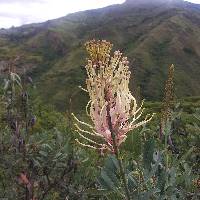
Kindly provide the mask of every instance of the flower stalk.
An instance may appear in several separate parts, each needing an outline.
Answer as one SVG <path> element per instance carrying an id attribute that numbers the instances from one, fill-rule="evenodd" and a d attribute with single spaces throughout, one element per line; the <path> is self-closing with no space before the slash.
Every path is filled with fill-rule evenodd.
<path id="1" fill-rule="evenodd" d="M 143 103 L 138 107 L 135 97 L 131 93 L 129 89 L 129 84 L 130 74 L 127 57 L 123 57 L 121 51 L 115 51 L 113 56 L 110 55 L 112 44 L 104 40 L 100 41 L 93 40 L 86 43 L 86 48 L 90 56 L 86 65 L 86 69 L 88 77 L 86 80 L 87 89 L 82 89 L 89 94 L 90 100 L 86 107 L 86 113 L 91 118 L 93 125 L 87 123 L 79 120 L 73 113 L 73 116 L 77 123 L 75 123 L 76 130 L 80 137 L 75 140 L 83 146 L 98 150 L 103 154 L 109 152 L 115 155 L 118 161 L 120 170 L 120 176 L 123 183 L 127 200 L 131 200 L 125 172 L 123 168 L 122 161 L 119 155 L 119 147 L 126 139 L 129 132 L 147 123 L 152 119 L 153 115 L 147 115 L 143 120 L 139 121 L 144 111 Z M 84 144 L 81 140 L 85 140 Z"/>
<path id="2" fill-rule="evenodd" d="M 160 132 L 160 139 L 162 139 L 163 134 L 163 130 L 164 130 L 166 126 L 168 121 L 171 121 L 172 115 L 172 110 L 174 106 L 174 72 L 174 66 L 173 63 L 170 67 L 169 65 L 168 74 L 168 78 L 165 85 L 165 92 L 162 105 L 161 114 Z"/>
<path id="3" fill-rule="evenodd" d="M 121 179 L 122 179 L 126 195 L 127 199 L 127 200 L 131 200 L 130 193 L 128 188 L 127 179 L 126 181 L 126 176 L 123 166 L 122 161 L 119 154 L 119 150 L 115 141 L 115 134 L 113 130 L 112 124 L 111 117 L 109 114 L 110 110 L 108 105 L 107 110 L 107 112 L 109 117 L 108 118 L 108 122 L 111 133 L 113 143 L 114 153 L 118 162 L 119 166 L 120 174 Z"/>

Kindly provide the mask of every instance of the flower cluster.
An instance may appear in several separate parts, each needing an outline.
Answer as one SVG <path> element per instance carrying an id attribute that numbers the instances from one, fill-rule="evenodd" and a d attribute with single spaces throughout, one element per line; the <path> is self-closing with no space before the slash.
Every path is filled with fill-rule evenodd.
<path id="1" fill-rule="evenodd" d="M 89 147 L 102 150 L 100 151 L 108 150 L 114 153 L 116 145 L 117 149 L 121 143 L 125 141 L 128 132 L 150 121 L 153 115 L 147 115 L 145 119 L 139 122 L 138 121 L 144 110 L 142 106 L 138 107 L 136 100 L 132 95 L 129 89 L 129 84 L 130 74 L 127 57 L 123 57 L 121 51 L 115 51 L 113 57 L 110 56 L 110 52 L 112 48 L 112 44 L 104 40 L 100 41 L 91 40 L 85 44 L 86 48 L 89 53 L 90 57 L 86 66 L 87 73 L 88 77 L 86 81 L 87 89 L 90 99 L 86 107 L 86 111 L 93 121 L 94 126 L 81 121 L 73 115 L 77 122 L 75 125 L 80 137 L 87 141 L 83 143 L 76 139 L 79 144 Z M 81 126 L 85 126 L 84 130 Z"/>
<path id="2" fill-rule="evenodd" d="M 167 121 L 171 119 L 172 109 L 174 105 L 174 73 L 174 66 L 173 63 L 170 67 L 169 65 L 168 74 L 168 78 L 165 85 L 165 93 L 162 105 L 161 116 L 161 125 L 162 129 L 163 129 L 167 122 Z"/>

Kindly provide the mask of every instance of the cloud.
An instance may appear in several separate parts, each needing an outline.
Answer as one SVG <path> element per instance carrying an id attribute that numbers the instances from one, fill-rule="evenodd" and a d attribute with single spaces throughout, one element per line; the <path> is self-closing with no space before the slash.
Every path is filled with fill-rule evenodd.
<path id="1" fill-rule="evenodd" d="M 200 0 L 186 0 L 194 3 L 200 4 Z"/>
<path id="2" fill-rule="evenodd" d="M 33 0 L 1 0 L 0 3 L 1 4 L 16 3 L 24 3 L 22 4 L 27 3 L 25 4 L 30 3 L 32 2 L 33 4 Z M 49 0 L 34 0 L 34 3 L 44 3 L 48 1 Z"/>
<path id="3" fill-rule="evenodd" d="M 0 0 L 0 27 L 8 28 L 12 26 L 19 26 L 23 24 L 31 23 L 40 22 L 46 21 L 50 19 L 53 19 L 64 16 L 70 13 L 78 11 L 90 9 L 102 7 L 113 4 L 122 3 L 126 0 Z M 200 4 L 200 0 L 189 0 L 192 1 L 199 2 Z"/>
<path id="4" fill-rule="evenodd" d="M 7 0 L 3 2 L 2 3 L 2 0 L 0 2 L 0 27 L 8 28 L 12 26 L 19 26 L 23 24 L 32 23 L 30 22 L 40 21 L 41 19 L 38 15 L 33 12 L 32 13 L 33 4 L 27 1 L 23 3 L 20 0 L 20 3 L 18 3 L 18 0 Z M 39 3 L 42 0 L 38 0 Z M 39 5 L 41 4 L 37 4 L 37 6 Z M 35 2 L 34 4 L 36 5 Z M 7 3 L 4 3 L 5 2 Z"/>
<path id="5" fill-rule="evenodd" d="M 8 28 L 14 25 L 14 26 L 18 26 L 23 24 L 39 22 L 42 22 L 47 20 L 56 18 L 64 16 L 69 13 L 75 12 L 77 11 L 90 9 L 107 6 L 108 5 L 116 3 L 121 3 L 125 1 L 126 0 L 74 0 L 70 1 L 66 0 L 0 0 L 0 27 Z"/>
<path id="6" fill-rule="evenodd" d="M 22 24 L 21 20 L 13 18 L 0 16 L 0 27 L 7 28 L 13 26 L 14 23 L 15 25 L 16 26 L 20 26 Z"/>

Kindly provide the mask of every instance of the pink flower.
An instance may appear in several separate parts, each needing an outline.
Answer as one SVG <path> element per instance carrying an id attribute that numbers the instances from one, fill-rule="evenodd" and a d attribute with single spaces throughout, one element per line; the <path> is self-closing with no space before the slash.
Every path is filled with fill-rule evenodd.
<path id="1" fill-rule="evenodd" d="M 136 100 L 132 95 L 129 89 L 129 85 L 130 73 L 127 58 L 122 56 L 122 53 L 115 51 L 113 57 L 110 57 L 110 51 L 112 46 L 109 42 L 103 41 L 95 41 L 93 40 L 85 44 L 90 56 L 90 58 L 86 67 L 88 77 L 86 81 L 87 86 L 87 90 L 83 89 L 89 93 L 90 100 L 86 108 L 87 113 L 91 118 L 94 125 L 92 126 L 79 120 L 74 116 L 78 124 L 75 124 L 80 137 L 87 141 L 87 143 L 82 143 L 77 138 L 77 142 L 82 145 L 96 149 L 100 149 L 101 151 L 108 150 L 114 153 L 114 144 L 118 147 L 126 140 L 128 132 L 148 122 L 152 119 L 153 115 L 147 115 L 145 119 L 139 122 L 138 121 L 143 112 L 142 104 L 138 109 Z M 83 129 L 79 126 L 84 126 L 88 129 Z"/>

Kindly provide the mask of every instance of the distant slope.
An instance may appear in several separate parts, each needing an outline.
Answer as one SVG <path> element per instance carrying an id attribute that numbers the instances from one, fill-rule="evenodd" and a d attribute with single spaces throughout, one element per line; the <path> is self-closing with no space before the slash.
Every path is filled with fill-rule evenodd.
<path id="1" fill-rule="evenodd" d="M 100 9 L 92 10 L 70 14 L 65 17 L 38 24 L 26 25 L 18 28 L 14 28 L 6 30 L 0 30 L 0 60 L 5 61 L 18 55 L 21 55 L 19 67 L 27 69 L 37 83 L 39 91 L 47 102 L 54 103 L 62 109 L 65 104 L 72 95 L 74 103 L 84 101 L 83 93 L 77 89 L 78 85 L 84 84 L 85 72 L 84 67 L 86 55 L 83 46 L 86 41 L 93 38 L 109 40 L 114 43 L 114 48 L 122 50 L 129 59 L 133 78 L 131 84 L 132 90 L 140 86 L 143 98 L 152 99 L 157 99 L 161 98 L 168 65 L 174 63 L 176 74 L 176 93 L 178 97 L 200 95 L 200 6 L 179 0 L 157 0 L 153 1 L 147 0 L 129 0 L 121 5 L 115 5 Z"/>

